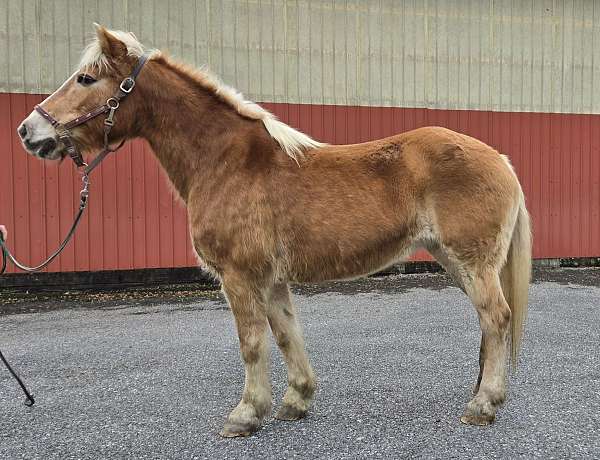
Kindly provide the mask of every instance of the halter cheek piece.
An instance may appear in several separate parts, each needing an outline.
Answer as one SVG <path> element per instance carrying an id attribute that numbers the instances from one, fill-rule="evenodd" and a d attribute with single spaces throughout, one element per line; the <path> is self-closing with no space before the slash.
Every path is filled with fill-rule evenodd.
<path id="1" fill-rule="evenodd" d="M 105 158 L 107 154 L 116 151 L 122 146 L 125 141 L 123 141 L 114 149 L 109 146 L 109 135 L 114 123 L 114 115 L 121 103 L 131 92 L 135 86 L 135 80 L 145 64 L 148 60 L 149 54 L 145 52 L 139 59 L 136 66 L 131 74 L 122 81 L 116 94 L 108 99 L 105 104 L 96 108 L 85 114 L 75 118 L 65 123 L 61 123 L 48 113 L 44 108 L 39 105 L 35 105 L 35 110 L 50 123 L 55 129 L 59 138 L 65 146 L 67 152 L 78 168 L 84 168 L 84 174 L 89 174 Z M 89 165 L 85 163 L 79 150 L 73 141 L 70 130 L 108 112 L 108 115 L 104 121 L 104 142 L 103 149 Z"/>

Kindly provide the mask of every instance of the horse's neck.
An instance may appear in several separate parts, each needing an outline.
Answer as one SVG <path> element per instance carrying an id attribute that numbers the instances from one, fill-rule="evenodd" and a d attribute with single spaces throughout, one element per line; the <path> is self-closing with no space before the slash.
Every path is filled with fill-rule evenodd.
<path id="1" fill-rule="evenodd" d="M 231 174 L 231 168 L 244 163 L 243 150 L 228 147 L 233 137 L 239 142 L 239 131 L 248 132 L 248 124 L 252 122 L 241 117 L 233 110 L 202 89 L 194 88 L 187 82 L 175 79 L 175 83 L 165 87 L 153 94 L 149 91 L 146 102 L 151 118 L 144 129 L 142 136 L 149 142 L 154 152 L 182 199 L 186 202 L 191 188 L 195 184 L 208 184 L 221 180 L 221 176 Z M 225 161 L 227 168 L 222 167 Z"/>

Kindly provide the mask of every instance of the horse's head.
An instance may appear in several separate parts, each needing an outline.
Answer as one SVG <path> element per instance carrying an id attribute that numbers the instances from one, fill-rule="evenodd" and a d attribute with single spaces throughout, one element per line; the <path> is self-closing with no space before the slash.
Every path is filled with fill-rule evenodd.
<path id="1" fill-rule="evenodd" d="M 96 38 L 84 51 L 78 70 L 55 92 L 39 105 L 44 111 L 61 125 L 86 114 L 106 104 L 108 99 L 114 96 L 124 78 L 130 75 L 144 50 L 133 34 L 119 31 L 110 31 L 96 24 Z M 56 126 L 35 109 L 16 130 L 26 150 L 36 157 L 53 160 L 62 159 L 67 153 L 65 142 L 61 138 Z M 69 134 L 79 150 L 83 153 L 100 150 L 104 144 L 103 116 L 99 116 L 69 129 Z M 115 115 L 114 126 L 110 133 L 110 142 L 113 144 L 130 136 L 135 117 L 136 95 L 132 94 Z"/>

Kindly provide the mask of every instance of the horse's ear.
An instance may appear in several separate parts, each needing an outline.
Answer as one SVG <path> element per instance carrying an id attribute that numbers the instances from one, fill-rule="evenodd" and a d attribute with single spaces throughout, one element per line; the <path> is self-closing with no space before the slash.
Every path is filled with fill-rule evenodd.
<path id="1" fill-rule="evenodd" d="M 121 41 L 109 32 L 104 26 L 94 23 L 96 30 L 96 34 L 103 54 L 107 57 L 116 59 L 125 57 L 127 54 L 127 46 Z"/>

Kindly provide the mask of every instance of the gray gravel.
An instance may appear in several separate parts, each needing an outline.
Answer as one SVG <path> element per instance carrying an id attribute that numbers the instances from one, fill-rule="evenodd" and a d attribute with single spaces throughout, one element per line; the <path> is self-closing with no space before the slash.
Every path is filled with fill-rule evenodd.
<path id="1" fill-rule="evenodd" d="M 479 331 L 475 313 L 462 292 L 448 284 L 443 275 L 405 275 L 298 289 L 295 295 L 305 332 L 307 345 L 320 384 L 310 416 L 300 422 L 281 422 L 269 418 L 258 433 L 247 439 L 222 440 L 217 434 L 229 410 L 237 403 L 243 384 L 243 372 L 232 317 L 219 294 L 199 294 L 191 300 L 142 302 L 132 298 L 99 302 L 81 300 L 78 309 L 49 297 L 37 313 L 14 314 L 20 304 L 0 305 L 0 348 L 22 375 L 38 401 L 32 409 L 24 406 L 18 388 L 6 370 L 0 367 L 0 459 L 143 458 L 540 458 L 600 458 L 600 270 L 554 271 L 551 280 L 532 285 L 530 313 L 519 372 L 511 377 L 508 400 L 493 427 L 466 427 L 458 422 L 477 374 Z M 285 371 L 281 356 L 273 345 L 272 370 L 275 406 L 285 390 Z"/>

